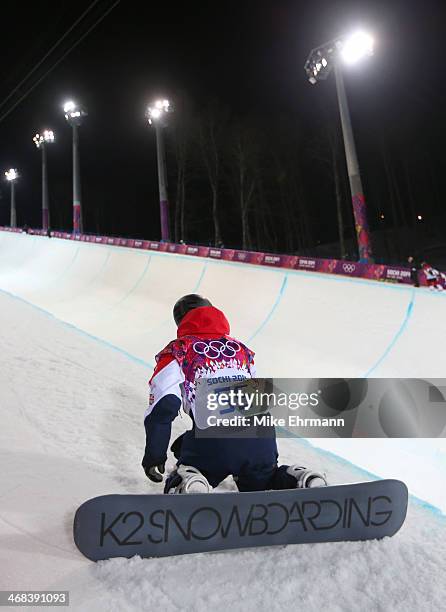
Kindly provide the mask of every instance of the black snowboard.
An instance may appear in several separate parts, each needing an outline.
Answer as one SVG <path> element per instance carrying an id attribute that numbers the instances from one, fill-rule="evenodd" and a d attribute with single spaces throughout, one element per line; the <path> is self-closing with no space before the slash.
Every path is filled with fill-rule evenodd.
<path id="1" fill-rule="evenodd" d="M 88 558 L 95 561 L 117 557 L 156 557 L 259 546 L 376 539 L 394 535 L 404 523 L 407 509 L 408 493 L 405 483 L 395 480 L 376 481 L 318 488 L 241 493 L 222 493 L 171 495 L 105 495 L 88 500 L 79 507 L 74 517 L 74 540 L 79 550 Z"/>

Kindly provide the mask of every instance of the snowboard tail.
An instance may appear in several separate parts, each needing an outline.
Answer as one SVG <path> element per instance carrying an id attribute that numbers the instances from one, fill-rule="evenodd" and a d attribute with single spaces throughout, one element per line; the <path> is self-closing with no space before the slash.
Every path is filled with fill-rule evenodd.
<path id="1" fill-rule="evenodd" d="M 306 489 L 238 493 L 171 495 L 105 495 L 88 500 L 79 507 L 75 514 L 73 532 L 76 545 L 82 554 L 94 561 L 118 557 L 158 557 L 250 547 L 307 543 L 379 539 L 396 533 L 404 522 L 407 510 L 408 492 L 405 484 L 396 480 L 379 480 L 370 482 Z"/>

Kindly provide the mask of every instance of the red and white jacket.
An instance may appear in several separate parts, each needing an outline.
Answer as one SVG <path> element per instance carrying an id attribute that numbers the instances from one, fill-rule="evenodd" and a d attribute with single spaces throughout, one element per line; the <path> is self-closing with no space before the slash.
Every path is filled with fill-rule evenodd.
<path id="1" fill-rule="evenodd" d="M 177 339 L 169 343 L 156 357 L 157 364 L 149 383 L 149 404 L 144 416 L 144 421 L 146 432 L 146 450 L 143 462 L 145 467 L 165 461 L 171 430 L 171 423 L 177 415 L 182 403 L 185 410 L 194 418 L 196 381 L 200 378 L 221 378 L 224 382 L 232 380 L 236 377 L 250 378 L 255 376 L 254 353 L 241 342 L 231 337 L 229 324 L 223 312 L 212 306 L 207 306 L 194 309 L 187 313 L 178 328 Z"/>

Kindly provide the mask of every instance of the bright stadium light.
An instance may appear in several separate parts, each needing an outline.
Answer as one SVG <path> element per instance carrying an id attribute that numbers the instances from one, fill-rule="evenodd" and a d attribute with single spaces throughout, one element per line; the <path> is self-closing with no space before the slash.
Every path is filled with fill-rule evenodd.
<path id="1" fill-rule="evenodd" d="M 332 70 L 339 62 L 339 60 L 346 64 L 355 64 L 364 58 L 373 55 L 374 45 L 374 40 L 372 36 L 365 31 L 359 30 L 347 36 L 341 36 L 319 46 L 311 51 L 304 67 L 309 80 L 312 84 L 316 84 L 320 80 L 325 80 L 329 75 Z"/>
<path id="2" fill-rule="evenodd" d="M 82 124 L 84 118 L 89 113 L 83 108 L 71 99 L 64 104 L 63 109 L 66 120 L 72 128 L 73 171 L 73 233 L 79 233 L 83 231 L 82 217 L 81 198 L 80 161 L 79 152 L 79 136 L 78 129 Z"/>
<path id="3" fill-rule="evenodd" d="M 16 181 L 19 177 L 19 174 L 16 168 L 12 168 L 4 172 L 6 179 L 10 184 L 10 226 L 14 229 L 17 225 L 16 213 L 15 192 L 15 185 Z"/>
<path id="4" fill-rule="evenodd" d="M 147 112 L 147 117 L 150 124 L 161 121 L 161 122 L 165 122 L 167 113 L 171 112 L 171 106 L 169 100 L 165 99 L 158 99 L 153 105 L 148 107 Z"/>
<path id="5" fill-rule="evenodd" d="M 5 171 L 5 176 L 8 181 L 15 181 L 19 176 L 17 169 L 12 168 L 7 171 Z"/>
<path id="6" fill-rule="evenodd" d="M 49 203 L 48 178 L 47 167 L 47 156 L 46 145 L 54 142 L 55 140 L 54 132 L 51 130 L 45 130 L 41 133 L 37 133 L 33 138 L 33 141 L 38 149 L 40 149 L 42 153 L 42 227 L 44 230 L 48 230 L 50 226 Z"/>
<path id="7" fill-rule="evenodd" d="M 344 41 L 341 48 L 341 56 L 345 63 L 350 64 L 354 64 L 361 60 L 364 57 L 373 55 L 374 40 L 370 35 L 362 31 L 356 32 Z"/>
<path id="8" fill-rule="evenodd" d="M 65 103 L 63 108 L 64 112 L 64 113 L 68 113 L 72 111 L 76 108 L 76 104 L 71 100 L 70 100 Z"/>
<path id="9" fill-rule="evenodd" d="M 158 178 L 159 182 L 160 213 L 161 227 L 161 237 L 162 241 L 170 241 L 170 236 L 169 210 L 168 201 L 167 187 L 166 166 L 166 158 L 164 141 L 163 128 L 167 127 L 168 119 L 168 114 L 172 111 L 172 107 L 168 99 L 158 99 L 152 105 L 147 107 L 146 115 L 149 124 L 155 126 L 156 135 L 157 151 Z"/>
<path id="10" fill-rule="evenodd" d="M 77 125 L 77 126 L 81 125 L 83 118 L 88 114 L 85 109 L 77 104 L 73 100 L 69 100 L 64 104 L 63 108 L 66 120 L 72 125 Z"/>
<path id="11" fill-rule="evenodd" d="M 41 148 L 46 143 L 50 143 L 54 142 L 55 138 L 54 133 L 52 130 L 44 130 L 42 134 L 38 133 L 33 137 L 33 141 L 35 144 L 37 148 Z"/>
<path id="12" fill-rule="evenodd" d="M 357 31 L 350 35 L 338 37 L 314 49 L 310 53 L 304 66 L 309 82 L 314 85 L 328 77 L 334 71 L 347 166 L 349 178 L 359 255 L 359 260 L 363 262 L 372 261 L 372 251 L 366 211 L 366 203 L 363 191 L 347 98 L 342 71 L 343 64 L 354 65 L 362 59 L 373 54 L 374 42 L 372 36 L 363 31 Z"/>

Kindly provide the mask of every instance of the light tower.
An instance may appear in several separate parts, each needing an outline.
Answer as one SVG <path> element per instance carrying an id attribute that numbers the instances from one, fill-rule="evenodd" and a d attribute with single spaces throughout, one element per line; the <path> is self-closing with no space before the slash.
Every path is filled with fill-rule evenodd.
<path id="1" fill-rule="evenodd" d="M 84 117 L 88 114 L 86 110 L 71 100 L 65 103 L 64 108 L 65 118 L 72 128 L 73 172 L 73 233 L 79 233 L 83 231 L 82 215 L 81 194 L 80 163 L 79 152 L 79 138 L 78 129 L 82 124 Z"/>
<path id="2" fill-rule="evenodd" d="M 19 176 L 17 169 L 12 168 L 7 171 L 5 171 L 5 175 L 6 179 L 10 184 L 10 192 L 11 196 L 10 205 L 10 226 L 15 229 L 17 225 L 16 213 L 15 194 L 15 183 Z"/>
<path id="3" fill-rule="evenodd" d="M 53 143 L 55 139 L 53 130 L 44 130 L 42 134 L 37 133 L 33 138 L 33 141 L 38 149 L 40 149 L 42 153 L 42 227 L 44 230 L 48 230 L 50 226 L 49 204 L 48 187 L 47 157 L 46 147 L 48 143 Z"/>
<path id="4" fill-rule="evenodd" d="M 373 55 L 374 39 L 366 32 L 359 31 L 349 36 L 343 36 L 330 41 L 311 51 L 304 67 L 309 79 L 310 83 L 315 84 L 320 80 L 325 80 L 333 69 L 335 76 L 339 108 L 350 187 L 358 246 L 359 260 L 365 262 L 372 262 L 372 250 L 368 225 L 365 199 L 360 174 L 350 115 L 342 71 L 342 64 L 350 65 L 355 64 L 365 57 Z"/>
<path id="5" fill-rule="evenodd" d="M 163 130 L 167 125 L 168 115 L 172 110 L 169 100 L 164 99 L 162 100 L 157 100 L 153 105 L 148 107 L 146 115 L 148 119 L 149 124 L 155 126 L 157 147 L 157 159 L 159 186 L 160 211 L 161 229 L 161 241 L 170 241 L 169 207 L 167 189 L 166 165 L 165 148 Z"/>

